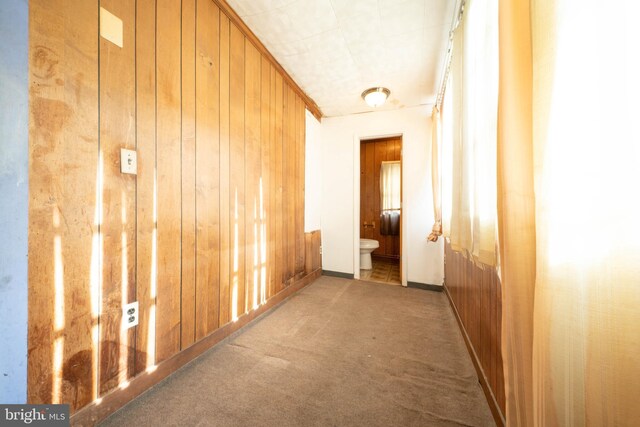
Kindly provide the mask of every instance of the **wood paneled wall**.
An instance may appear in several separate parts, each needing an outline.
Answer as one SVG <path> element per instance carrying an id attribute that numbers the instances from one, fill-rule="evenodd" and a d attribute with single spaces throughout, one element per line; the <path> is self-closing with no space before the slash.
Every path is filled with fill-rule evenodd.
<path id="1" fill-rule="evenodd" d="M 30 403 L 69 403 L 73 412 L 127 384 L 226 325 L 261 307 L 278 293 L 319 269 L 319 234 L 304 235 L 305 98 L 225 4 L 208 0 L 100 0 L 35 0 L 30 2 L 30 86 L 29 330 L 28 399 Z M 99 5 L 123 21 L 123 48 L 99 36 Z M 137 150 L 138 175 L 120 174 L 120 148 Z M 139 301 L 139 326 L 123 329 L 122 306 L 132 301 Z"/>
<path id="2" fill-rule="evenodd" d="M 381 235 L 380 228 L 381 202 L 380 197 L 380 170 L 382 161 L 397 161 L 401 160 L 402 137 L 393 137 L 380 139 L 362 141 L 360 145 L 360 187 L 360 234 L 361 238 L 377 240 L 380 246 L 372 254 L 388 258 L 400 259 L 400 236 Z M 365 222 L 374 223 L 375 227 L 364 227 Z"/>
<path id="3" fill-rule="evenodd" d="M 501 319 L 502 313 L 501 284 L 495 268 L 484 265 L 479 265 L 461 253 L 453 251 L 449 243 L 445 241 L 445 290 L 453 307 L 478 374 L 484 391 L 497 423 L 504 425 L 505 401 L 505 394 L 503 368 L 501 349 Z"/>

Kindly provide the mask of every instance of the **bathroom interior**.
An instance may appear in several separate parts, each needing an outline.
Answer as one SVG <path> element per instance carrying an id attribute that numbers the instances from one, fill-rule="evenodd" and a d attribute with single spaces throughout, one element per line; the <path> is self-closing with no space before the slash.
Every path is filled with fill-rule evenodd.
<path id="1" fill-rule="evenodd" d="M 401 285 L 400 264 L 401 256 L 401 209 L 402 189 L 401 168 L 402 136 L 362 140 L 360 146 L 360 279 L 396 285 Z"/>

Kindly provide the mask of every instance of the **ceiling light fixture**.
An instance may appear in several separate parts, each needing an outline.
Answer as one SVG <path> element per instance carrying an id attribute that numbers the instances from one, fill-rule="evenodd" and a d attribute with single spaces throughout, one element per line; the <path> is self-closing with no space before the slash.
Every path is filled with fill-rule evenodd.
<path id="1" fill-rule="evenodd" d="M 386 101 L 390 94 L 390 90 L 386 88 L 382 87 L 376 87 L 374 88 L 370 88 L 364 91 L 361 96 L 366 103 L 370 106 L 375 108 L 383 105 Z"/>

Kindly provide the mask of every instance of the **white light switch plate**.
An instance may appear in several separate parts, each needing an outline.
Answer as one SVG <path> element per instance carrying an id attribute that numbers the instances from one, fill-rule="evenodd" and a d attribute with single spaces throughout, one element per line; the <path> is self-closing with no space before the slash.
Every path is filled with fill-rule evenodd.
<path id="1" fill-rule="evenodd" d="M 138 310 L 139 306 L 137 301 L 124 305 L 123 310 L 123 323 L 126 329 L 133 327 L 138 325 L 139 319 Z"/>
<path id="2" fill-rule="evenodd" d="M 125 149 L 121 149 L 121 173 L 128 174 L 137 174 L 137 155 L 136 151 Z"/>

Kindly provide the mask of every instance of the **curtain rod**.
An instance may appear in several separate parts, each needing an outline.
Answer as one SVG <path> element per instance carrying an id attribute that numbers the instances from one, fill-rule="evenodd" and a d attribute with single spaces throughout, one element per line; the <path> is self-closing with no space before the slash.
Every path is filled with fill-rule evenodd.
<path id="1" fill-rule="evenodd" d="M 454 16 L 452 20 L 452 27 L 449 33 L 448 45 L 444 65 L 439 91 L 437 95 L 435 107 L 440 111 L 443 100 L 450 69 L 452 57 L 452 53 L 454 33 L 458 27 L 462 19 L 466 2 L 466 0 L 461 0 L 458 8 L 454 12 Z"/>

